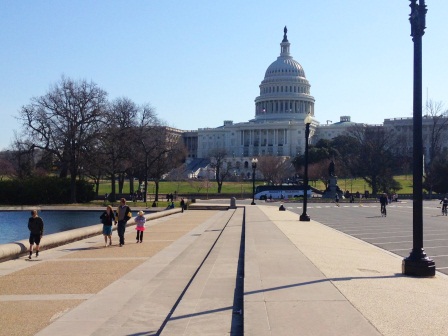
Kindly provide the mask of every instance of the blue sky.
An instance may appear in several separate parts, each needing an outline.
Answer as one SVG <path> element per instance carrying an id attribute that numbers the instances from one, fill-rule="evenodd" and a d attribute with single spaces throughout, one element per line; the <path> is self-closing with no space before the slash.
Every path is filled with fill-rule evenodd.
<path id="1" fill-rule="evenodd" d="M 288 27 L 291 54 L 303 67 L 311 86 L 311 94 L 316 98 L 315 117 L 322 123 L 338 121 L 341 115 L 350 115 L 355 122 L 380 123 L 386 118 L 412 117 L 412 78 L 413 46 L 408 18 L 410 11 L 408 0 L 316 0 L 312 1 L 296 0 L 273 1 L 259 0 L 234 1 L 178 0 L 117 1 L 111 0 L 43 1 L 0 0 L 0 111 L 2 119 L 0 126 L 0 150 L 9 147 L 14 133 L 22 128 L 16 119 L 21 106 L 29 103 L 32 97 L 44 95 L 63 75 L 75 79 L 91 80 L 109 93 L 109 99 L 128 97 L 138 104 L 149 103 L 155 108 L 158 116 L 171 126 L 187 130 L 222 125 L 223 120 L 246 121 L 254 117 L 254 101 L 267 68 L 279 55 L 284 25 Z M 448 5 L 447 0 L 427 0 L 428 9 L 426 33 L 423 38 L 423 97 L 448 104 L 447 77 L 448 46 L 446 42 Z"/>

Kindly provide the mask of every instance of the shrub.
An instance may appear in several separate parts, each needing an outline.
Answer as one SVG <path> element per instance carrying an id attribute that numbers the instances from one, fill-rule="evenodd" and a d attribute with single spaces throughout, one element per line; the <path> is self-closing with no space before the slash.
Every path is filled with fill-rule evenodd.
<path id="1" fill-rule="evenodd" d="M 19 180 L 19 179 L 0 181 L 0 204 L 9 204 L 13 205 L 22 204 L 32 205 L 41 204 L 62 204 L 70 202 L 70 181 L 68 178 L 48 177 L 33 177 L 27 179 Z M 77 194 L 77 201 L 83 203 L 93 200 L 95 195 L 93 189 L 93 184 L 81 180 L 76 182 Z"/>

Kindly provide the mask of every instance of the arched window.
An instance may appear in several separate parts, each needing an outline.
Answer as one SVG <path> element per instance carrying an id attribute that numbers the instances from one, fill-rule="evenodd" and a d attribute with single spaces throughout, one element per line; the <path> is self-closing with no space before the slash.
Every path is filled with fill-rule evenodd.
<path id="1" fill-rule="evenodd" d="M 244 164 L 244 168 L 248 168 L 249 166 L 249 165 L 248 161 L 245 161 Z"/>

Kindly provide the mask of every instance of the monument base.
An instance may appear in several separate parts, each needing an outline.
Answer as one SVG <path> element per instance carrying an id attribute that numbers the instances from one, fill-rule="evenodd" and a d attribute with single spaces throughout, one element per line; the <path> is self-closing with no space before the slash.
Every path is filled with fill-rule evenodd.
<path id="1" fill-rule="evenodd" d="M 337 177 L 335 176 L 330 176 L 328 186 L 324 193 L 323 192 L 322 198 L 330 198 L 334 199 L 336 195 L 337 193 L 341 199 L 343 195 L 343 194 L 342 190 L 341 192 L 337 184 Z"/>

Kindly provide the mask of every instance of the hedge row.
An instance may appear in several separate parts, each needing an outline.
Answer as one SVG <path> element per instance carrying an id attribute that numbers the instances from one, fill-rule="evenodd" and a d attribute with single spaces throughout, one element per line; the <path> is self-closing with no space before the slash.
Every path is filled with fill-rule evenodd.
<path id="1" fill-rule="evenodd" d="M 48 177 L 34 177 L 29 179 L 19 180 L 18 179 L 10 180 L 0 181 L 0 204 L 19 205 L 54 204 L 63 204 L 70 203 L 70 181 L 68 178 Z M 95 195 L 92 184 L 81 180 L 76 182 L 76 197 L 78 203 L 84 203 L 89 202 L 94 199 Z"/>

